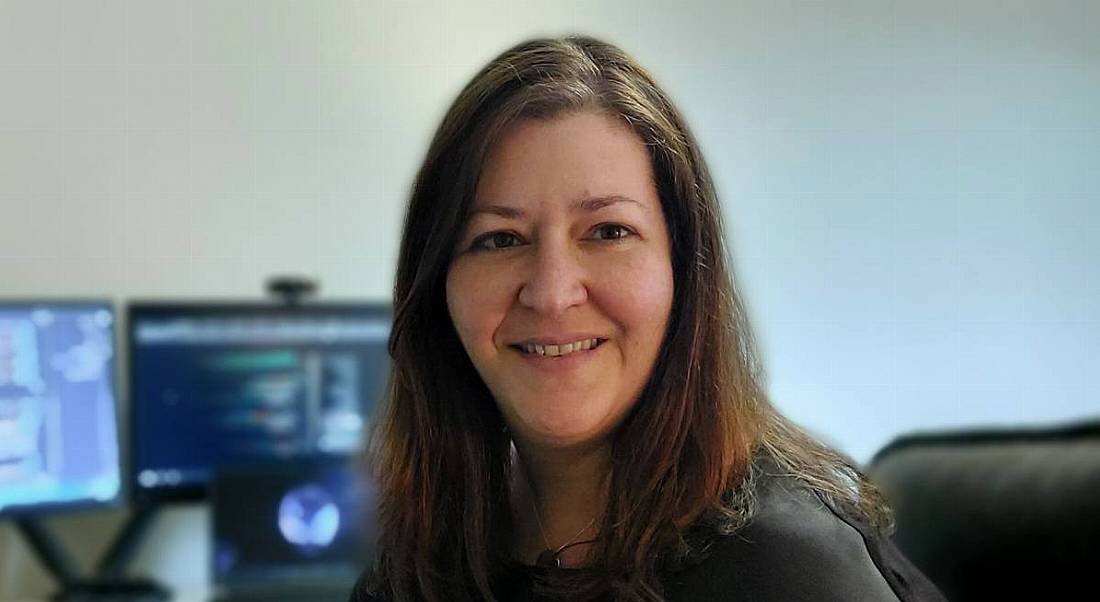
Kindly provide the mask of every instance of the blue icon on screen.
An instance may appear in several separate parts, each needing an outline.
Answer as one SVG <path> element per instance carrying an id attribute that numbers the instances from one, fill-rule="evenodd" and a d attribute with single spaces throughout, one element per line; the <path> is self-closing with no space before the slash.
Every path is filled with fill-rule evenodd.
<path id="1" fill-rule="evenodd" d="M 283 496 L 279 504 L 278 517 L 279 528 L 282 535 L 288 542 L 306 554 L 316 554 L 331 545 L 339 530 L 341 521 L 340 512 L 337 505 L 329 493 L 319 486 L 311 483 L 292 489 Z"/>

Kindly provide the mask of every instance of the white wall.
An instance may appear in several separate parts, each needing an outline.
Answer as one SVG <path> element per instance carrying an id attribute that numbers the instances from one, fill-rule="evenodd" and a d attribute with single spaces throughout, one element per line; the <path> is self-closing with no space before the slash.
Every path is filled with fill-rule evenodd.
<path id="1" fill-rule="evenodd" d="M 1100 9 L 1090 0 L 668 2 L 524 1 L 477 2 L 140 0 L 88 1 L 9 0 L 0 3 L 0 296 L 213 297 L 257 296 L 264 277 L 276 271 L 316 275 L 328 297 L 388 299 L 406 190 L 437 121 L 461 85 L 488 59 L 515 42 L 538 34 L 591 33 L 618 43 L 649 67 L 683 109 L 703 145 L 723 197 L 731 246 L 767 359 L 774 401 L 791 416 L 861 461 L 902 431 L 974 425 L 1060 422 L 1099 414 L 1100 268 Z M 185 589 L 205 583 L 205 508 L 174 509 L 159 520 L 137 566 Z M 0 600 L 44 593 L 50 586 L 9 527 L 0 527 Z M 122 516 L 103 512 L 54 522 L 84 560 L 90 559 Z"/>

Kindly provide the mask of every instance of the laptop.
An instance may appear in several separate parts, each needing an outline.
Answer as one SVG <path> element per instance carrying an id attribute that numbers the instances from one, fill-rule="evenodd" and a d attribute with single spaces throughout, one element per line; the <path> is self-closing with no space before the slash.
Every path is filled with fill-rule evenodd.
<path id="1" fill-rule="evenodd" d="M 357 577 L 370 558 L 369 544 L 374 538 L 373 521 L 369 510 L 374 508 L 373 490 L 359 474 L 355 462 L 347 459 L 289 461 L 273 466 L 242 466 L 217 470 L 212 481 L 212 521 L 211 572 L 214 585 L 214 602 L 346 602 Z"/>

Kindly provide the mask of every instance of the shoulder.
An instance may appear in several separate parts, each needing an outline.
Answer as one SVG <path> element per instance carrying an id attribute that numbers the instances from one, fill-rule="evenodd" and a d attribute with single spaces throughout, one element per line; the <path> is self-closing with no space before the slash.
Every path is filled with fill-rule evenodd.
<path id="1" fill-rule="evenodd" d="M 718 537 L 713 541 L 705 560 L 672 576 L 669 582 L 670 602 L 731 599 L 896 602 L 944 600 L 927 579 L 906 561 L 886 537 L 834 508 L 810 489 L 794 479 L 766 474 L 757 484 L 759 509 L 752 521 L 732 535 Z"/>

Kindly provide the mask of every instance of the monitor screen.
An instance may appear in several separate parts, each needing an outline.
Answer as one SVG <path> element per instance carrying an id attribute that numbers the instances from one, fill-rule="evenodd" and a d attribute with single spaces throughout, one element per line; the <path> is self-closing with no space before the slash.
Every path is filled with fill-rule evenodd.
<path id="1" fill-rule="evenodd" d="M 175 305 L 142 303 L 129 307 L 132 461 L 135 494 L 143 498 L 192 499 L 204 496 L 214 469 L 241 464 L 253 465 L 301 458 L 349 456 L 361 450 L 367 417 L 384 390 L 389 372 L 388 339 L 391 317 L 388 306 L 355 304 L 294 306 L 205 304 Z"/>
<path id="2" fill-rule="evenodd" d="M 112 306 L 105 302 L 0 302 L 0 513 L 12 514 L 115 502 L 121 490 L 114 376 L 114 319 Z"/>

